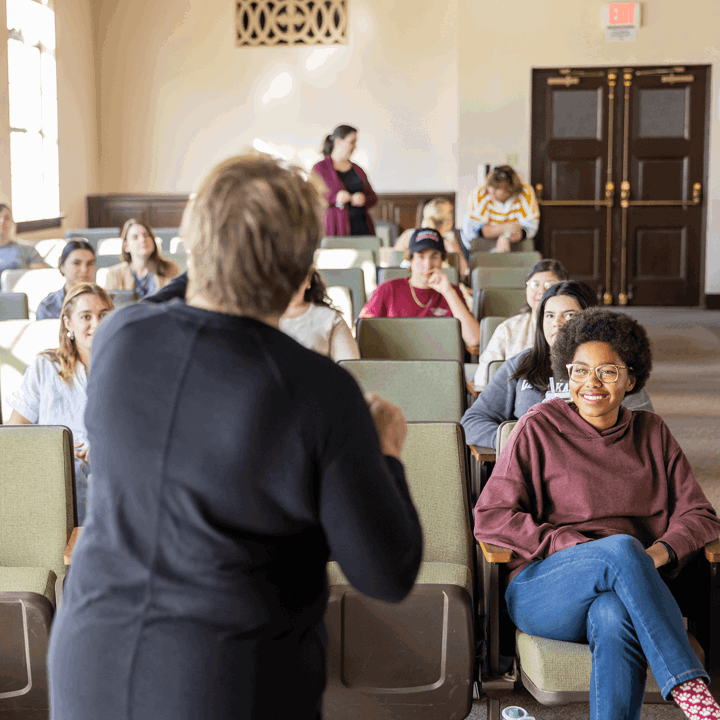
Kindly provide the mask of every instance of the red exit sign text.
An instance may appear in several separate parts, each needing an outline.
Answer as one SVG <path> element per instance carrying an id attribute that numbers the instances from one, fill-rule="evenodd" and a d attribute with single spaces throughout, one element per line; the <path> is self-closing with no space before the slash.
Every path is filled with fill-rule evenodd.
<path id="1" fill-rule="evenodd" d="M 640 3 L 613 3 L 602 6 L 602 26 L 607 28 L 621 26 L 638 28 L 640 25 L 640 20 L 641 10 Z"/>

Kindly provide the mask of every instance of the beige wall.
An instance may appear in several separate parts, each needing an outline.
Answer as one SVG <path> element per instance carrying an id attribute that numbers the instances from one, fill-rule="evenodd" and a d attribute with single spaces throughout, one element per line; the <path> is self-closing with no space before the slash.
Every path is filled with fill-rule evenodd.
<path id="1" fill-rule="evenodd" d="M 459 190 L 459 217 L 476 182 L 478 163 L 505 161 L 506 153 L 520 155 L 519 170 L 528 171 L 531 68 L 535 67 L 679 63 L 715 64 L 720 53 L 716 30 L 716 0 L 698 0 L 683 11 L 692 17 L 679 30 L 675 0 L 649 0 L 643 3 L 644 20 L 636 42 L 607 44 L 599 23 L 599 2 L 517 0 L 512 6 L 498 0 L 451 0 L 446 4 L 420 0 L 350 0 L 349 44 L 332 48 L 234 48 L 232 0 L 67 0 L 56 7 L 59 71 L 61 206 L 67 217 L 65 228 L 85 223 L 85 196 L 92 192 L 188 192 L 214 163 L 252 144 L 257 139 L 308 166 L 317 159 L 320 139 L 338 123 L 349 122 L 361 129 L 356 159 L 367 169 L 377 190 Z M 719 79 L 716 72 L 711 81 L 707 257 L 707 292 L 720 292 L 720 191 L 714 178 L 720 170 Z M 0 192 L 10 184 L 6 132 L 0 131 Z M 6 95 L 0 90 L 0 127 L 7 114 Z M 4 72 L 4 49 L 0 53 L 0 74 Z"/>
<path id="2" fill-rule="evenodd" d="M 650 0 L 642 3 L 644 18 L 634 43 L 607 43 L 599 21 L 601 1 L 589 2 L 519 0 L 512 5 L 512 20 L 508 19 L 509 4 L 500 0 L 458 0 L 459 132 L 459 151 L 458 186 L 461 212 L 476 181 L 478 164 L 504 162 L 507 153 L 519 154 L 521 172 L 527 177 L 529 162 L 530 79 L 532 67 L 553 67 L 664 64 L 670 63 L 713 64 L 720 60 L 717 0 L 699 0 L 684 6 L 681 14 L 676 0 Z M 720 292 L 720 188 L 717 181 L 720 170 L 720 145 L 718 97 L 720 79 L 713 66 L 711 73 L 709 176 L 706 190 L 707 214 L 706 292 Z M 688 20 L 678 23 L 678 13 Z"/>
<path id="3" fill-rule="evenodd" d="M 356 160 L 365 167 L 377 190 L 452 190 L 456 182 L 457 86 L 457 3 L 399 0 L 350 0 L 349 45 L 330 48 L 316 47 L 235 48 L 232 3 L 227 0 L 152 0 L 103 0 L 96 15 L 98 62 L 101 191 L 189 191 L 216 162 L 253 144 L 256 138 L 309 166 L 317 160 L 320 141 L 338 123 L 350 123 L 360 129 Z"/>

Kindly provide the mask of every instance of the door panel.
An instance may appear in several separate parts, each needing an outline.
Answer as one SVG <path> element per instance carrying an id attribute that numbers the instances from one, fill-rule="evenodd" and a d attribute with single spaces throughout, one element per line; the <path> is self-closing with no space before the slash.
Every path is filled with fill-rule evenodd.
<path id="1" fill-rule="evenodd" d="M 582 279 L 597 289 L 606 304 L 698 305 L 702 297 L 704 208 L 701 193 L 706 181 L 705 154 L 707 143 L 707 66 L 680 68 L 592 68 L 533 71 L 531 178 L 541 204 L 541 224 L 537 244 L 545 256 L 562 260 L 574 278 Z"/>

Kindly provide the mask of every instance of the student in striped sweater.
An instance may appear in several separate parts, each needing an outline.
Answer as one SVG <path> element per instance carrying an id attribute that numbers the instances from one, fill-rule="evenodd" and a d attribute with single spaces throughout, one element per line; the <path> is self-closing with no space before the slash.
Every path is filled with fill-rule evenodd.
<path id="1" fill-rule="evenodd" d="M 510 165 L 502 165 L 494 168 L 487 177 L 485 184 L 473 191 L 469 200 L 469 209 L 463 220 L 462 233 L 463 244 L 470 251 L 473 238 L 480 237 L 486 240 L 482 248 L 497 252 L 511 252 L 516 244 L 526 238 L 533 238 L 537 232 L 539 223 L 539 206 L 533 190 L 531 186 L 523 184 L 515 170 Z"/>

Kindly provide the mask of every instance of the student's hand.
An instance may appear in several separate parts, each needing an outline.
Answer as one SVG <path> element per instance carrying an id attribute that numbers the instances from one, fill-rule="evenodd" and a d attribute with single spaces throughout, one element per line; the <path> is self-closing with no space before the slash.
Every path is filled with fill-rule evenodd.
<path id="1" fill-rule="evenodd" d="M 520 241 L 523 237 L 523 229 L 521 225 L 517 222 L 507 223 L 509 227 L 507 231 L 510 235 L 510 241 L 514 243 Z"/>
<path id="2" fill-rule="evenodd" d="M 454 292 L 454 291 L 447 275 L 441 269 L 435 269 L 430 274 L 427 281 L 429 287 L 444 295 L 445 295 L 449 292 Z"/>
<path id="3" fill-rule="evenodd" d="M 401 410 L 380 396 L 374 393 L 365 393 L 365 398 L 374 421 L 380 442 L 383 454 L 392 456 L 400 460 L 402 448 L 407 434 L 407 425 Z"/>
<path id="4" fill-rule="evenodd" d="M 81 460 L 86 463 L 88 462 L 88 457 L 89 447 L 86 446 L 85 443 L 74 442 L 75 452 L 75 457 Z"/>
<path id="5" fill-rule="evenodd" d="M 654 543 L 650 548 L 646 549 L 647 554 L 652 558 L 656 569 L 668 563 L 670 559 L 669 555 L 665 547 L 659 543 Z"/>
<path id="6" fill-rule="evenodd" d="M 346 190 L 342 190 L 337 193 L 336 198 L 336 204 L 341 204 L 345 205 L 350 203 L 352 195 Z"/>
<path id="7" fill-rule="evenodd" d="M 502 235 L 497 238 L 496 247 L 496 253 L 507 253 L 511 252 L 511 241 L 509 235 Z"/>
<path id="8" fill-rule="evenodd" d="M 365 195 L 361 192 L 355 192 L 351 197 L 351 204 L 356 207 L 361 207 L 365 205 L 366 200 Z"/>

